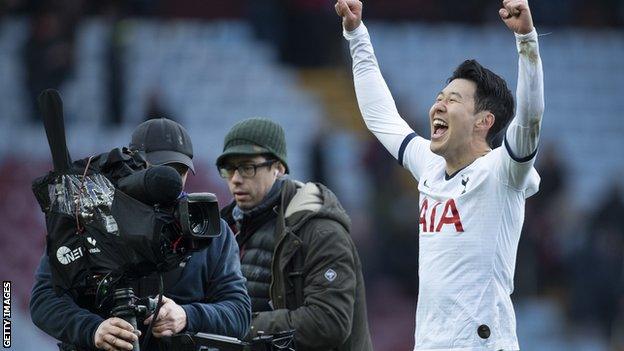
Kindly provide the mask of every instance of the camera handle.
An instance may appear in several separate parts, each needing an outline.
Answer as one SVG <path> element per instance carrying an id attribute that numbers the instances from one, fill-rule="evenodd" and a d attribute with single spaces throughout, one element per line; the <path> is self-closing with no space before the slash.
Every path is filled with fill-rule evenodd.
<path id="1" fill-rule="evenodd" d="M 119 288 L 115 290 L 113 297 L 114 306 L 111 312 L 112 316 L 121 318 L 131 324 L 134 330 L 137 330 L 137 316 L 138 310 L 143 306 L 137 306 L 135 302 L 138 300 L 132 288 Z M 140 351 L 140 348 L 138 340 L 133 342 L 133 351 Z"/>

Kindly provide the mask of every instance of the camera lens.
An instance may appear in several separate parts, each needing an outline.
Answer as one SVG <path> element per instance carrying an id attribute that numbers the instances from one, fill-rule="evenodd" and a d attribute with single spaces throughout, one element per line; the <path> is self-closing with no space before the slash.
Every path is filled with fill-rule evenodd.
<path id="1" fill-rule="evenodd" d="M 208 226 L 208 219 L 207 215 L 204 210 L 204 207 L 198 204 L 191 203 L 189 206 L 189 216 L 190 228 L 194 235 L 202 236 L 206 233 Z"/>

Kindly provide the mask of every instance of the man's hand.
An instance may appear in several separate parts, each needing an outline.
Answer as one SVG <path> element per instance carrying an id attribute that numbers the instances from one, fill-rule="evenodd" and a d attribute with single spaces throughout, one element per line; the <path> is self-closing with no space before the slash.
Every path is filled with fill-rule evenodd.
<path id="1" fill-rule="evenodd" d="M 187 319 L 185 310 L 171 299 L 164 296 L 162 297 L 163 304 L 160 309 L 158 317 L 154 323 L 152 334 L 156 337 L 171 336 L 180 332 L 186 327 Z M 152 315 L 144 321 L 144 324 L 148 325 L 154 316 Z"/>
<path id="2" fill-rule="evenodd" d="M 109 351 L 128 350 L 133 350 L 133 345 L 131 344 L 139 339 L 140 331 L 134 330 L 131 324 L 117 317 L 113 317 L 105 320 L 98 327 L 94 336 L 94 343 L 97 348 Z"/>
<path id="3" fill-rule="evenodd" d="M 362 19 L 362 2 L 358 0 L 338 0 L 335 5 L 335 9 L 337 14 L 342 17 L 343 21 L 343 27 L 348 31 L 352 31 L 356 29 L 360 24 Z"/>
<path id="4" fill-rule="evenodd" d="M 530 33 L 533 29 L 533 23 L 529 7 L 527 0 L 504 0 L 502 4 L 503 8 L 499 10 L 500 17 L 511 30 L 518 34 L 525 34 Z"/>

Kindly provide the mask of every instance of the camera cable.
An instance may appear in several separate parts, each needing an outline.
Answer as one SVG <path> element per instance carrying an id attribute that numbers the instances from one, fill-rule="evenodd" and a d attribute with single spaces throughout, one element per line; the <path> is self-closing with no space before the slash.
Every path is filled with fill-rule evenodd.
<path id="1" fill-rule="evenodd" d="M 154 316 L 151 321 L 146 332 L 145 338 L 141 346 L 141 350 L 145 350 L 149 342 L 152 331 L 153 325 L 158 317 L 159 312 L 162 305 L 162 299 L 164 292 L 163 276 L 162 272 L 159 272 L 159 294 L 158 299 L 157 306 L 154 312 Z"/>

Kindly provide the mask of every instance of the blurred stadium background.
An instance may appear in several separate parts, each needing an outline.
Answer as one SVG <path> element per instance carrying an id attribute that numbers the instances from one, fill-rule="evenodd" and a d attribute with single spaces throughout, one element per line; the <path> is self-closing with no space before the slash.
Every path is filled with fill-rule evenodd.
<path id="1" fill-rule="evenodd" d="M 348 54 L 331 0 L 125 0 L 7 0 L 0 2 L 0 250 L 2 280 L 13 280 L 13 348 L 17 350 L 55 350 L 54 341 L 36 329 L 29 319 L 28 306 L 33 273 L 46 242 L 43 217 L 30 190 L 30 181 L 52 167 L 34 97 L 45 87 L 59 88 L 65 101 L 69 144 L 74 160 L 127 144 L 133 127 L 147 118 L 165 116 L 185 124 L 194 142 L 198 172 L 190 181 L 190 190 L 217 192 L 222 206 L 231 200 L 213 164 L 225 133 L 237 120 L 252 116 L 268 116 L 280 122 L 286 130 L 293 177 L 321 181 L 335 189 L 354 221 L 353 235 L 365 265 L 370 323 L 376 351 L 412 349 L 417 286 L 417 239 L 418 207 L 416 185 L 365 129 L 361 122 L 352 86 Z M 531 7 L 538 30 L 545 73 L 546 110 L 537 167 L 542 177 L 541 192 L 529 200 L 518 256 L 514 294 L 520 343 L 523 350 L 624 350 L 624 180 L 624 0 L 532 0 Z M 497 18 L 498 0 L 366 0 L 365 15 L 382 69 L 403 116 L 422 134 L 429 135 L 425 116 L 434 97 L 456 65 L 466 58 L 475 58 L 505 77 L 515 91 L 517 61 L 513 36 Z"/>

